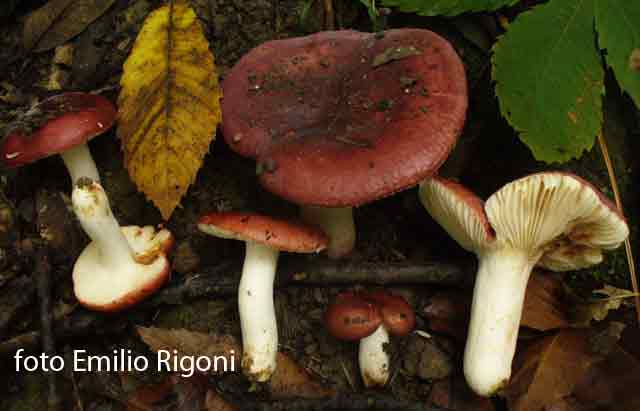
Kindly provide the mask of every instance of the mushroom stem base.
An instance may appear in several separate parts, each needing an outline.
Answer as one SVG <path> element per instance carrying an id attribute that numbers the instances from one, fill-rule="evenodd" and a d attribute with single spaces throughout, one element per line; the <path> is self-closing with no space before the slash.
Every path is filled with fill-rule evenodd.
<path id="1" fill-rule="evenodd" d="M 60 154 L 68 170 L 72 181 L 72 185 L 75 184 L 78 179 L 82 177 L 87 177 L 100 184 L 101 183 L 99 174 L 96 166 L 93 160 L 87 144 L 82 144 L 65 151 Z"/>
<path id="2" fill-rule="evenodd" d="M 354 249 L 356 238 L 356 232 L 353 218 L 352 207 L 341 207 L 333 208 L 329 207 L 307 206 L 303 206 L 301 210 L 301 215 L 304 220 L 321 228 L 329 236 L 329 243 L 327 249 L 327 253 L 330 258 L 335 259 L 340 258 L 350 253 Z"/>
<path id="3" fill-rule="evenodd" d="M 278 347 L 278 337 L 273 295 L 274 282 L 279 251 L 253 241 L 246 241 L 246 252 L 241 279 L 238 290 L 238 301 L 243 343 L 243 350 L 242 367 L 245 374 L 253 380 L 261 382 L 268 380 L 275 370 Z"/>
<path id="4" fill-rule="evenodd" d="M 515 351 L 527 282 L 532 269 L 538 258 L 520 250 L 491 250 L 480 257 L 480 262 L 475 284 L 470 322 L 464 356 L 464 374 L 469 385 L 478 395 L 491 396 L 505 386 L 511 376 L 511 365 Z"/>
<path id="5" fill-rule="evenodd" d="M 359 347 L 359 362 L 361 375 L 366 387 L 382 387 L 387 383 L 389 376 L 389 357 L 386 346 L 389 342 L 389 334 L 382 325 L 377 328 L 375 332 L 367 337 L 361 339 Z"/>

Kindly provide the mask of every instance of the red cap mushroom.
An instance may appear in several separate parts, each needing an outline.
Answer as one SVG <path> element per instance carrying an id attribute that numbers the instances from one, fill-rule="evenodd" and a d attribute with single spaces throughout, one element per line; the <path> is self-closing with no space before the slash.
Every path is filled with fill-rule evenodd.
<path id="1" fill-rule="evenodd" d="M 157 231 L 151 226 L 144 227 L 134 226 L 120 227 L 111 211 L 108 199 L 101 185 L 86 177 L 81 177 L 75 184 L 72 194 L 73 209 L 83 229 L 92 240 L 78 257 L 73 269 L 74 292 L 79 302 L 90 309 L 108 312 L 120 311 L 134 305 L 154 292 L 164 284 L 170 275 L 170 264 L 166 256 L 173 244 L 172 234 L 166 229 Z"/>
<path id="2" fill-rule="evenodd" d="M 224 138 L 233 149 L 242 155 L 257 158 L 260 181 L 263 186 L 275 194 L 303 206 L 303 217 L 321 226 L 330 238 L 329 255 L 335 257 L 347 254 L 352 249 L 355 239 L 351 207 L 361 205 L 405 189 L 434 174 L 449 155 L 463 127 L 467 106 L 467 87 L 464 67 L 452 46 L 444 39 L 431 31 L 419 29 L 397 29 L 375 34 L 350 31 L 327 31 L 304 37 L 266 42 L 245 55 L 226 76 L 223 86 L 225 98 L 222 105 Z"/>
<path id="3" fill-rule="evenodd" d="M 526 286 L 532 269 L 536 265 L 560 271 L 587 267 L 602 260 L 602 251 L 618 247 L 629 234 L 628 225 L 613 204 L 588 182 L 572 174 L 555 172 L 545 172 L 527 176 L 509 183 L 493 194 L 484 205 L 473 193 L 458 184 L 438 177 L 427 180 L 420 186 L 420 198 L 427 211 L 462 247 L 477 254 L 479 260 L 464 358 L 464 374 L 471 388 L 480 395 L 489 396 L 501 389 L 510 378 L 512 361 L 515 351 Z"/>
<path id="4" fill-rule="evenodd" d="M 359 351 L 359 363 L 362 377 L 366 387 L 384 386 L 389 378 L 389 358 L 385 345 L 389 343 L 389 334 L 400 336 L 406 335 L 412 331 L 415 325 L 415 315 L 413 310 L 404 298 L 381 291 L 359 294 L 349 293 L 340 294 L 328 308 L 325 314 L 325 325 L 332 336 L 344 340 L 360 340 Z"/>
<path id="5" fill-rule="evenodd" d="M 199 219 L 198 228 L 203 232 L 216 237 L 245 241 L 246 250 L 241 279 L 238 290 L 238 302 L 243 342 L 243 351 L 242 368 L 249 377 L 257 381 L 267 381 L 275 370 L 278 347 L 277 325 L 273 297 L 273 288 L 279 251 L 302 253 L 316 253 L 322 251 L 327 245 L 326 235 L 318 228 L 302 223 L 278 219 L 253 213 L 231 212 L 221 212 L 205 215 Z"/>
<path id="6" fill-rule="evenodd" d="M 19 167 L 55 154 L 60 154 L 69 172 L 73 183 L 84 176 L 100 183 L 99 174 L 86 144 L 90 139 L 107 131 L 116 120 L 116 109 L 112 103 L 99 95 L 77 92 L 70 92 L 51 97 L 32 108 L 23 119 L 19 121 L 1 143 L 0 151 L 4 164 L 10 167 Z"/>

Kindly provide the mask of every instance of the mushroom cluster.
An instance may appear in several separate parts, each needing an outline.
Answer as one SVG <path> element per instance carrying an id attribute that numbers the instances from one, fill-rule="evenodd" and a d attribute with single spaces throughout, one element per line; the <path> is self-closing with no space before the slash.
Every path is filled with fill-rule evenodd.
<path id="1" fill-rule="evenodd" d="M 325 324 L 330 334 L 339 339 L 349 341 L 360 341 L 359 350 L 359 365 L 364 384 L 368 387 L 383 386 L 387 383 L 389 376 L 389 357 L 387 345 L 389 341 L 389 335 L 404 336 L 411 332 L 415 325 L 415 315 L 413 309 L 404 298 L 381 291 L 365 293 L 343 293 L 337 296 L 335 300 L 328 308 L 325 314 Z"/>
<path id="2" fill-rule="evenodd" d="M 438 177 L 424 181 L 420 187 L 420 199 L 429 213 L 463 248 L 476 254 L 479 260 L 479 266 L 475 281 L 471 315 L 464 356 L 464 374 L 471 388 L 480 395 L 491 396 L 509 381 L 527 282 L 532 269 L 536 265 L 555 271 L 564 271 L 583 268 L 602 262 L 602 251 L 616 248 L 628 237 L 629 229 L 623 217 L 612 203 L 588 182 L 572 174 L 556 172 L 545 172 L 527 176 L 509 183 L 489 197 L 486 203 L 460 184 Z"/>
<path id="3" fill-rule="evenodd" d="M 329 237 L 328 256 L 336 258 L 348 254 L 354 246 L 356 237 L 352 208 L 409 188 L 435 173 L 452 150 L 463 127 L 467 108 L 467 85 L 464 67 L 454 48 L 444 39 L 431 31 L 420 29 L 396 29 L 374 34 L 346 30 L 323 32 L 303 37 L 265 42 L 242 57 L 226 76 L 223 86 L 224 98 L 222 105 L 224 138 L 232 149 L 244 156 L 256 158 L 259 182 L 269 191 L 302 206 L 302 218 L 321 227 Z"/>

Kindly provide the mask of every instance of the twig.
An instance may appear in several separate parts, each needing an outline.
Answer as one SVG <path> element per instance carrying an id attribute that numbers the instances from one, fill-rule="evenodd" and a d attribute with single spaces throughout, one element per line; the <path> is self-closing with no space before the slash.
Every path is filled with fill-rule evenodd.
<path id="1" fill-rule="evenodd" d="M 616 204 L 620 213 L 624 216 L 624 212 L 617 182 L 604 135 L 602 131 L 598 135 L 598 141 L 602 153 L 609 177 Z M 631 246 L 630 240 L 628 237 L 625 241 L 625 250 L 630 274 L 633 292 L 635 293 L 634 300 L 638 322 L 640 323 L 640 298 L 638 284 L 636 274 L 634 259 Z"/>
<path id="2" fill-rule="evenodd" d="M 35 260 L 34 273 L 39 300 L 40 312 L 40 332 L 43 352 L 50 358 L 55 355 L 55 343 L 52 328 L 51 291 L 51 268 L 46 246 L 37 246 L 34 255 Z M 49 410 L 57 410 L 61 402 L 58 394 L 56 374 L 51 371 L 47 373 L 48 391 L 47 403 Z"/>
<path id="3" fill-rule="evenodd" d="M 293 286 L 348 286 L 358 284 L 376 286 L 428 284 L 463 287 L 470 287 L 473 283 L 474 263 L 416 262 L 408 262 L 387 264 L 363 262 L 343 262 L 321 258 L 307 259 L 291 258 L 279 265 L 276 283 L 277 289 Z M 224 264 L 192 275 L 183 283 L 165 288 L 143 304 L 145 308 L 153 307 L 163 304 L 180 304 L 185 301 L 207 296 L 231 296 L 236 294 L 241 271 L 240 267 Z"/>
<path id="4" fill-rule="evenodd" d="M 353 262 L 337 262 L 330 259 L 291 259 L 283 263 L 278 270 L 277 287 L 281 288 L 293 286 L 348 286 L 356 284 L 373 285 L 388 285 L 431 284 L 449 286 L 468 287 L 472 286 L 474 269 L 472 263 L 412 262 L 388 264 Z M 136 307 L 138 311 L 151 310 L 165 304 L 177 305 L 199 298 L 217 296 L 236 296 L 241 267 L 223 264 L 193 275 L 185 281 L 178 284 L 170 285 Z M 128 324 L 130 317 L 125 314 L 110 316 L 81 309 L 55 323 L 53 334 L 57 340 L 63 340 L 92 333 L 105 334 L 121 331 Z M 40 342 L 40 332 L 29 332 L 0 343 L 0 356 L 13 354 L 17 348 L 23 348 L 27 351 L 35 349 Z"/>
<path id="5" fill-rule="evenodd" d="M 277 411 L 281 410 L 294 411 L 327 411 L 331 410 L 354 411 L 442 411 L 447 409 L 438 406 L 425 404 L 424 402 L 398 399 L 386 395 L 369 393 L 358 394 L 340 394 L 334 397 L 318 399 L 289 399 L 285 401 L 267 402 L 248 401 L 243 398 L 242 405 L 242 411 Z"/>

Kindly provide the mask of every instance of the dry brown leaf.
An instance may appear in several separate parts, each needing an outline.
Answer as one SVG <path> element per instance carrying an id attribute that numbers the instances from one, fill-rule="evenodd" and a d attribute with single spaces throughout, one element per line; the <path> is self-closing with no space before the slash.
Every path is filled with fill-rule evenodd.
<path id="1" fill-rule="evenodd" d="M 640 411 L 640 375 L 640 361 L 618 346 L 603 360 L 591 367 L 582 380 L 575 388 L 573 395 L 580 403 L 593 405 L 603 409 L 622 411 Z"/>
<path id="2" fill-rule="evenodd" d="M 142 339 L 152 350 L 157 351 L 164 350 L 171 353 L 171 359 L 168 363 L 173 364 L 174 356 L 179 365 L 183 357 L 192 357 L 205 356 L 210 358 L 213 365 L 215 358 L 225 357 L 229 371 L 239 371 L 239 360 L 241 357 L 241 348 L 236 339 L 228 335 L 217 335 L 194 332 L 182 329 L 168 329 L 149 327 L 137 327 L 138 333 Z M 212 368 L 211 372 L 215 373 L 216 369 Z M 185 372 L 190 371 L 186 368 Z"/>
<path id="3" fill-rule="evenodd" d="M 151 13 L 147 18 L 137 38 L 132 51 L 124 65 L 118 102 L 119 112 L 118 135 L 122 142 L 125 166 L 136 185 L 159 209 L 164 219 L 168 219 L 192 183 L 215 136 L 216 127 L 221 118 L 220 105 L 221 91 L 218 84 L 214 58 L 197 17 L 187 0 L 175 0 Z"/>
<path id="4" fill-rule="evenodd" d="M 334 391 L 324 387 L 312 379 L 308 372 L 302 368 L 294 361 L 289 357 L 282 353 L 278 353 L 276 370 L 269 382 L 271 394 L 275 398 L 279 399 L 296 398 L 307 398 L 311 399 L 318 398 L 322 398 L 334 394 Z"/>
<path id="5" fill-rule="evenodd" d="M 605 298 L 595 299 L 585 303 L 576 304 L 573 310 L 571 321 L 572 325 L 578 327 L 588 327 L 592 320 L 601 321 L 607 317 L 610 310 L 618 310 L 625 300 L 636 296 L 636 294 L 629 290 L 617 288 L 606 284 L 602 289 L 593 291 L 594 294 L 599 294 L 607 297 Z"/>
<path id="6" fill-rule="evenodd" d="M 237 410 L 237 408 L 223 399 L 218 393 L 210 389 L 206 394 L 203 411 L 233 411 Z"/>
<path id="7" fill-rule="evenodd" d="M 470 389 L 461 375 L 435 381 L 434 382 L 428 398 L 428 403 L 446 410 L 459 411 L 494 411 L 495 407 L 490 399 L 481 397 L 477 395 Z"/>
<path id="8" fill-rule="evenodd" d="M 26 49 L 38 52 L 49 50 L 66 42 L 83 31 L 86 27 L 105 12 L 116 0 L 51 0 L 42 7 L 31 13 L 25 21 L 23 32 L 23 43 Z"/>
<path id="9" fill-rule="evenodd" d="M 521 322 L 521 325 L 538 330 L 543 331 L 560 328 L 565 328 L 569 326 L 567 316 L 566 297 L 560 275 L 536 271 L 531 276 L 527 285 Z"/>
<path id="10" fill-rule="evenodd" d="M 526 291 L 521 322 L 521 326 L 543 331 L 560 328 L 565 328 L 569 326 L 564 288 L 559 275 L 549 274 L 539 271 L 534 271 L 529 280 Z M 454 336 L 462 339 L 466 337 L 467 326 L 469 319 L 472 296 L 470 292 L 457 292 L 441 292 L 434 295 L 430 300 L 430 304 L 424 308 L 423 313 L 428 322 L 431 330 Z"/>
<path id="11" fill-rule="evenodd" d="M 227 335 L 216 335 L 190 331 L 182 329 L 174 330 L 159 328 L 137 327 L 138 333 L 146 344 L 154 351 L 165 350 L 172 353 L 175 349 L 178 363 L 183 356 L 207 356 L 213 361 L 215 356 L 225 356 L 230 367 L 232 357 L 235 362 L 235 371 L 240 373 L 241 346 L 234 337 Z M 270 391 L 273 397 L 281 399 L 292 398 L 321 398 L 333 394 L 333 392 L 314 381 L 310 375 L 293 360 L 283 353 L 278 353 L 276 370 L 269 382 Z M 170 363 L 174 362 L 172 357 Z"/>
<path id="12" fill-rule="evenodd" d="M 542 411 L 561 401 L 572 393 L 575 386 L 579 383 L 590 366 L 599 359 L 593 355 L 589 348 L 589 334 L 587 330 L 563 329 L 553 336 L 546 337 L 530 346 L 526 350 L 519 354 L 514 362 L 514 371 L 511 380 L 504 393 L 507 399 L 510 411 Z"/>

